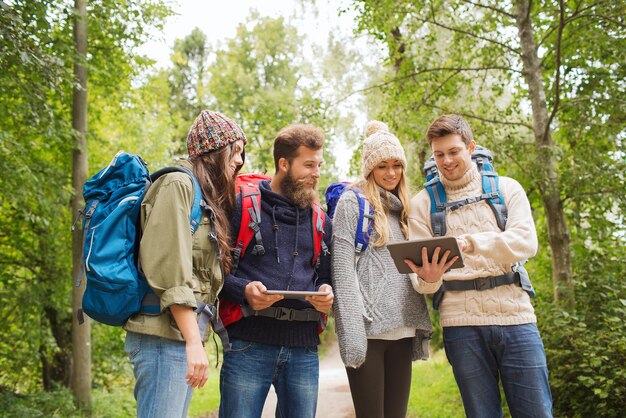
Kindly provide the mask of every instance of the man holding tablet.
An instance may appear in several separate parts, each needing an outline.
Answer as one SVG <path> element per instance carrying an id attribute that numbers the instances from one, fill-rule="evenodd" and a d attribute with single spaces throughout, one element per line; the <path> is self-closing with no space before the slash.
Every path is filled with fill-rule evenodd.
<path id="1" fill-rule="evenodd" d="M 552 400 L 548 380 L 548 372 L 543 344 L 536 325 L 536 319 L 529 295 L 521 286 L 519 273 L 513 270 L 514 265 L 535 255 L 538 245 L 535 227 L 528 199 L 521 185 L 511 178 L 499 177 L 499 188 L 509 215 L 502 228 L 487 201 L 479 198 L 483 193 L 481 174 L 471 156 L 476 146 L 471 129 L 465 119 L 456 115 L 444 115 L 435 120 L 428 129 L 426 137 L 430 144 L 448 202 L 472 202 L 445 212 L 445 236 L 456 237 L 462 256 L 464 267 L 443 273 L 449 252 L 435 250 L 432 258 L 420 267 L 410 261 L 406 262 L 415 273 L 414 288 L 421 293 L 434 293 L 441 288 L 445 291 L 439 305 L 446 354 L 452 366 L 467 417 L 502 417 L 499 383 L 500 378 L 512 416 L 551 417 Z M 427 190 L 423 190 L 412 199 L 409 219 L 410 239 L 426 239 L 435 236 L 431 222 L 431 200 Z M 428 259 L 425 249 L 422 257 Z"/>
<path id="2" fill-rule="evenodd" d="M 330 255 L 327 250 L 332 234 L 330 219 L 323 213 L 323 252 L 315 241 L 313 205 L 317 198 L 317 188 L 323 156 L 323 134 L 322 129 L 308 125 L 290 125 L 279 132 L 274 142 L 274 158 L 276 170 L 274 178 L 258 183 L 261 196 L 259 231 L 255 236 L 257 245 L 249 245 L 241 257 L 234 273 L 226 276 L 221 297 L 241 305 L 247 315 L 226 327 L 232 350 L 225 352 L 220 378 L 220 417 L 244 418 L 261 416 L 269 389 L 273 385 L 277 395 L 277 416 L 314 418 L 317 406 L 319 366 L 317 351 L 319 320 L 332 306 L 334 297 L 330 283 Z M 232 216 L 232 235 L 237 237 L 242 209 L 240 199 Z"/>

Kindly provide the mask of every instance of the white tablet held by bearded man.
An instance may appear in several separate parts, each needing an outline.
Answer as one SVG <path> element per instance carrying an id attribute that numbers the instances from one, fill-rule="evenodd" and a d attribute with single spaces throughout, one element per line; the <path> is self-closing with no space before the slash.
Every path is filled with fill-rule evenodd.
<path id="1" fill-rule="evenodd" d="M 451 260 L 455 256 L 459 257 L 450 269 L 462 268 L 464 265 L 461 253 L 455 237 L 437 237 L 436 238 L 416 240 L 402 241 L 389 243 L 387 247 L 393 259 L 399 273 L 407 274 L 413 272 L 404 260 L 408 259 L 414 262 L 418 266 L 422 266 L 422 248 L 426 246 L 427 250 L 428 260 L 432 260 L 433 254 L 438 246 L 440 249 L 439 257 L 441 258 L 447 250 L 451 250 L 447 260 Z"/>
<path id="2" fill-rule="evenodd" d="M 263 293 L 270 295 L 282 295 L 286 299 L 303 299 L 307 296 L 327 296 L 331 292 L 309 291 L 301 291 L 279 290 L 267 290 Z"/>

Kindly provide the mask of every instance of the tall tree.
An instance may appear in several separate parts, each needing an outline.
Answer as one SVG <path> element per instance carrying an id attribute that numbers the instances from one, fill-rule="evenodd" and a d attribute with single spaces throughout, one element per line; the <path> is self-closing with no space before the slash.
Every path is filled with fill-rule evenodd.
<path id="1" fill-rule="evenodd" d="M 170 57 L 172 66 L 168 71 L 171 102 L 170 112 L 173 120 L 176 124 L 178 144 L 186 137 L 189 127 L 199 112 L 207 106 L 206 84 L 208 80 L 207 70 L 209 54 L 206 35 L 198 28 L 194 28 L 190 34 L 183 38 L 176 40 Z"/>
<path id="2" fill-rule="evenodd" d="M 75 0 L 74 39 L 76 50 L 76 56 L 74 66 L 74 74 L 77 81 L 73 89 L 72 112 L 72 124 L 74 131 L 74 145 L 72 155 L 72 181 L 73 195 L 71 203 L 72 213 L 79 213 L 84 203 L 82 197 L 82 189 L 87 176 L 88 168 L 87 143 L 86 138 L 87 126 L 87 21 L 86 0 Z M 76 315 L 72 315 L 72 336 L 73 358 L 72 389 L 78 404 L 87 409 L 91 409 L 91 368 L 90 321 L 80 324 Z M 82 272 L 82 261 L 83 243 L 80 234 L 73 234 L 72 245 L 72 277 L 78 277 Z M 81 308 L 86 281 L 82 280 L 81 286 L 74 286 L 72 294 L 72 312 L 78 312 Z"/>
<path id="3" fill-rule="evenodd" d="M 76 138 L 72 123 L 72 88 L 79 83 L 71 71 L 77 56 L 72 31 L 75 14 L 72 1 L 52 2 L 45 0 L 16 0 L 8 4 L 0 0 L 0 114 L 7 116 L 0 119 L 0 220 L 0 317 L 7 326 L 0 329 L 0 386 L 23 393 L 40 388 L 49 390 L 59 385 L 70 386 L 72 382 L 71 284 L 72 248 L 69 231 L 74 214 L 70 213 L 70 201 L 81 196 L 72 190 L 72 155 Z M 150 28 L 159 26 L 171 11 L 160 1 L 141 1 L 95 0 L 85 4 L 90 18 L 87 22 L 90 39 L 88 54 L 79 63 L 90 68 L 90 131 L 85 134 L 92 139 L 89 145 L 96 159 L 102 158 L 97 151 L 105 148 L 108 137 L 99 135 L 107 112 L 120 112 L 121 104 L 132 107 L 131 82 L 138 69 L 149 63 L 134 53 L 135 47 L 145 41 Z"/>
<path id="4" fill-rule="evenodd" d="M 226 41 L 224 46 L 216 51 L 215 61 L 209 65 L 208 70 L 211 76 L 208 82 L 208 92 L 215 100 L 216 108 L 220 109 L 242 123 L 242 127 L 250 139 L 247 149 L 247 165 L 259 170 L 271 170 L 273 163 L 271 150 L 273 138 L 280 128 L 294 122 L 323 124 L 325 103 L 315 94 L 315 84 L 306 85 L 307 79 L 305 75 L 307 68 L 306 60 L 299 53 L 299 46 L 302 40 L 295 27 L 286 23 L 282 17 L 278 18 L 260 17 L 257 13 L 248 17 L 248 23 L 238 25 L 236 37 Z"/>
<path id="5" fill-rule="evenodd" d="M 59 16 L 50 14 L 46 2 L 15 2 L 10 6 L 0 1 L 0 114 L 5 115 L 0 120 L 0 185 L 3 192 L 0 198 L 0 254 L 0 314 L 5 324 L 17 324 L 2 328 L 0 340 L 0 385 L 25 391 L 41 385 L 48 390 L 58 383 L 68 386 L 70 382 L 71 337 L 67 304 L 69 285 L 69 249 L 66 245 L 69 225 L 67 203 L 70 199 L 68 182 L 71 129 L 68 109 L 60 104 L 70 97 L 62 85 L 71 83 L 71 74 L 62 58 L 71 47 L 71 43 L 58 43 Z M 35 312 L 26 305 L 39 307 Z"/>

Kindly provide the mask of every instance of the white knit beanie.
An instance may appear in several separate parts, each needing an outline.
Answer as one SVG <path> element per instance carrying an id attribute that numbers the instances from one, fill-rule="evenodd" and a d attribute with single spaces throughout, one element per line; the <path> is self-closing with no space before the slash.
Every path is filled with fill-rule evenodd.
<path id="1" fill-rule="evenodd" d="M 363 177 L 367 178 L 370 173 L 378 163 L 391 159 L 395 159 L 400 161 L 405 169 L 407 165 L 404 150 L 397 137 L 390 132 L 388 127 L 385 123 L 375 120 L 371 120 L 367 125 L 365 130 L 362 154 L 363 166 Z"/>

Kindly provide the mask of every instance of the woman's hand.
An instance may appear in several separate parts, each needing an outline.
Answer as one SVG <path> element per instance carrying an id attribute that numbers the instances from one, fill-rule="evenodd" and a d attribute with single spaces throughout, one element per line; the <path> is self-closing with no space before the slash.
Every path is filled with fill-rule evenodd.
<path id="1" fill-rule="evenodd" d="M 194 388 L 200 388 L 204 386 L 208 378 L 209 365 L 207 356 L 202 343 L 202 338 L 198 326 L 195 312 L 191 307 L 173 304 L 169 308 L 179 329 L 183 335 L 185 340 L 186 352 L 187 374 L 186 375 L 187 383 Z"/>
<path id="2" fill-rule="evenodd" d="M 410 267 L 412 271 L 418 275 L 424 282 L 433 283 L 439 281 L 443 275 L 454 263 L 458 258 L 458 256 L 454 256 L 451 260 L 447 261 L 451 251 L 447 250 L 440 259 L 441 248 L 437 247 L 434 251 L 433 256 L 431 261 L 428 260 L 427 249 L 426 247 L 422 247 L 422 257 L 423 263 L 422 267 L 418 266 L 409 259 L 404 260 L 406 264 Z"/>
<path id="3" fill-rule="evenodd" d="M 205 384 L 208 378 L 208 369 L 209 365 L 207 356 L 201 341 L 197 340 L 198 341 L 187 341 L 186 344 L 187 372 L 186 379 L 187 377 L 187 383 L 194 388 L 202 388 Z"/>

